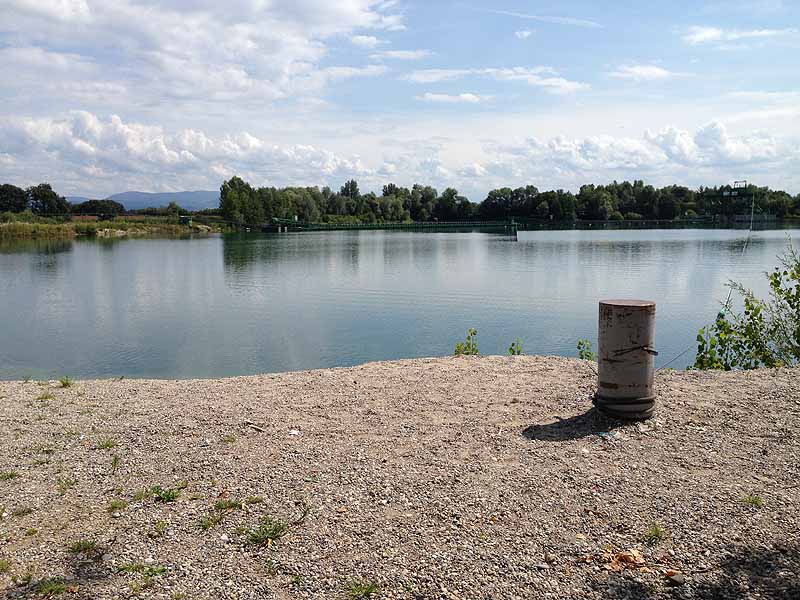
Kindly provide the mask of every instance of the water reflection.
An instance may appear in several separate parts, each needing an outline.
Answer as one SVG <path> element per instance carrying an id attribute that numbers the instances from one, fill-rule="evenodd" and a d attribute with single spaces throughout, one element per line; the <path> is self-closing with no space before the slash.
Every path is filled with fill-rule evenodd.
<path id="1" fill-rule="evenodd" d="M 739 279 L 765 294 L 764 271 L 770 269 L 787 242 L 782 231 L 756 232 L 742 256 L 746 232 L 709 230 L 629 231 L 520 231 L 519 242 L 503 233 L 366 231 L 267 235 L 230 235 L 188 240 L 171 239 L 26 242 L 0 245 L 0 378 L 31 375 L 203 377 L 345 365 L 373 360 L 449 354 L 468 327 L 477 327 L 479 347 L 484 354 L 503 353 L 514 338 L 523 338 L 526 353 L 575 354 L 575 340 L 595 335 L 598 298 L 617 296 L 643 297 L 658 300 L 657 341 L 664 363 L 693 342 L 697 329 L 715 316 L 729 279 Z M 675 366 L 684 366 L 693 359 L 691 352 Z"/>

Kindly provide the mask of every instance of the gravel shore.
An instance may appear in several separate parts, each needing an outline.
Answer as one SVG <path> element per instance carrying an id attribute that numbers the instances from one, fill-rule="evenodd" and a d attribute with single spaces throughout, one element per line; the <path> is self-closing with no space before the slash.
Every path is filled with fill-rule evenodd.
<path id="1" fill-rule="evenodd" d="M 657 417 L 641 424 L 625 424 L 605 419 L 590 408 L 596 380 L 593 364 L 563 357 L 445 357 L 369 364 L 360 367 L 213 380 L 164 381 L 124 380 L 77 381 L 65 388 L 58 382 L 0 382 L 0 594 L 5 598 L 39 598 L 49 593 L 67 598 L 259 599 L 264 598 L 800 598 L 800 368 L 736 373 L 659 371 Z"/>

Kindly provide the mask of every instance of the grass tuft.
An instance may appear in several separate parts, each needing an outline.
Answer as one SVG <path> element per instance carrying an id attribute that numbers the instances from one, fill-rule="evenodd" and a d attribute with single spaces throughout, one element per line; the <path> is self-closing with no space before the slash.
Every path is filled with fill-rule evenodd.
<path id="1" fill-rule="evenodd" d="M 214 505 L 214 509 L 217 511 L 225 511 L 239 509 L 243 508 L 242 502 L 234 499 L 219 499 Z"/>
<path id="2" fill-rule="evenodd" d="M 643 541 L 649 545 L 655 545 L 664 540 L 667 536 L 667 532 L 661 525 L 657 523 L 653 523 L 647 531 L 644 536 Z"/>
<path id="3" fill-rule="evenodd" d="M 365 600 L 378 594 L 380 590 L 378 584 L 374 582 L 356 581 L 348 584 L 347 589 L 348 597 L 353 600 Z"/>
<path id="4" fill-rule="evenodd" d="M 224 513 L 219 512 L 215 512 L 201 518 L 199 524 L 200 530 L 207 531 L 213 528 L 222 522 L 224 518 Z"/>
<path id="5" fill-rule="evenodd" d="M 77 484 L 77 480 L 70 478 L 59 478 L 57 482 L 58 491 L 61 496 L 65 495 L 68 490 L 73 487 Z"/>
<path id="6" fill-rule="evenodd" d="M 112 513 L 120 511 L 124 509 L 128 506 L 128 502 L 122 499 L 113 499 L 108 505 L 107 510 Z"/>
<path id="7" fill-rule="evenodd" d="M 62 388 L 68 388 L 72 386 L 74 382 L 71 378 L 67 376 L 64 376 L 59 379 L 59 382 Z"/>
<path id="8" fill-rule="evenodd" d="M 37 397 L 36 400 L 42 401 L 46 401 L 55 399 L 55 397 L 51 392 L 47 391 L 48 392 L 44 392 Z"/>
<path id="9" fill-rule="evenodd" d="M 26 506 L 20 506 L 12 511 L 12 515 L 16 517 L 24 516 L 33 513 L 33 508 Z"/>
<path id="10" fill-rule="evenodd" d="M 0 559 L 0 574 L 4 574 L 9 572 L 12 564 L 10 560 L 8 559 Z"/>
<path id="11" fill-rule="evenodd" d="M 743 498 L 743 502 L 747 505 L 751 506 L 755 508 L 761 508 L 764 506 L 764 502 L 762 498 L 755 494 L 749 494 Z"/>
<path id="12" fill-rule="evenodd" d="M 99 441 L 98 446 L 99 449 L 111 449 L 117 446 L 118 444 L 116 440 L 112 438 L 106 438 Z"/>
<path id="13" fill-rule="evenodd" d="M 164 574 L 167 570 L 166 567 L 160 566 L 150 566 L 139 563 L 126 563 L 118 567 L 117 571 L 121 573 L 138 574 L 142 574 L 147 577 L 151 577 Z"/>
<path id="14" fill-rule="evenodd" d="M 0 472 L 0 481 L 9 481 L 15 479 L 19 477 L 19 473 L 14 470 L 4 472 Z"/>
<path id="15" fill-rule="evenodd" d="M 80 540 L 73 543 L 69 546 L 69 551 L 74 554 L 83 554 L 96 553 L 98 550 L 98 546 L 96 540 L 85 539 L 84 540 Z"/>
<path id="16" fill-rule="evenodd" d="M 50 578 L 38 582 L 35 587 L 36 593 L 44 597 L 50 597 L 63 594 L 67 591 L 67 586 L 64 580 L 60 578 Z"/>
<path id="17" fill-rule="evenodd" d="M 288 524 L 280 519 L 274 519 L 268 516 L 266 516 L 261 519 L 257 528 L 247 532 L 247 540 L 248 544 L 258 546 L 268 545 L 284 536 L 288 531 Z"/>
<path id="18" fill-rule="evenodd" d="M 168 489 L 161 488 L 161 486 L 154 486 L 150 491 L 151 495 L 155 498 L 156 502 L 167 503 L 176 501 L 180 494 L 178 490 L 166 488 Z"/>
<path id="19" fill-rule="evenodd" d="M 264 503 L 264 498 L 260 496 L 249 496 L 245 501 L 245 503 L 249 505 L 258 504 Z"/>

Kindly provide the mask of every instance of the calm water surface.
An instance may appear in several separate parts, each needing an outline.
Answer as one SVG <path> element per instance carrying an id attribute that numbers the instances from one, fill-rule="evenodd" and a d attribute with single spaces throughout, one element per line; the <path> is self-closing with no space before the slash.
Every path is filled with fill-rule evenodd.
<path id="1" fill-rule="evenodd" d="M 478 329 L 478 345 L 483 354 L 505 353 L 511 341 L 521 337 L 526 353 L 575 355 L 575 341 L 583 336 L 596 341 L 597 300 L 609 297 L 632 297 L 656 300 L 659 367 L 692 344 L 698 328 L 715 318 L 730 278 L 745 282 L 761 294 L 767 290 L 762 273 L 776 264 L 789 236 L 800 240 L 800 230 L 755 232 L 743 257 L 744 230 L 640 230 L 636 231 L 560 231 L 520 232 L 519 239 L 492 233 L 334 232 L 270 235 L 235 235 L 187 240 L 165 239 L 19 243 L 0 245 L 0 379 L 69 375 L 82 378 L 115 376 L 173 378 L 210 377 L 350 365 L 377 360 L 450 354 L 469 326 Z M 671 365 L 684 368 L 694 360 L 694 349 Z"/>

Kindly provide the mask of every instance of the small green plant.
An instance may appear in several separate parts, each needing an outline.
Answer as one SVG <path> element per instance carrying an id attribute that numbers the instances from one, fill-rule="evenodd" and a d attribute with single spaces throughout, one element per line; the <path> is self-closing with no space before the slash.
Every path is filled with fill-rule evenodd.
<path id="1" fill-rule="evenodd" d="M 468 329 L 466 338 L 464 342 L 458 342 L 455 347 L 454 356 L 472 355 L 478 355 L 479 353 L 476 340 L 477 330 L 473 328 Z"/>
<path id="2" fill-rule="evenodd" d="M 228 444 L 233 444 L 236 440 L 236 436 L 232 434 L 228 434 L 223 437 L 223 441 Z"/>
<path id="3" fill-rule="evenodd" d="M 153 495 L 150 489 L 143 489 L 135 493 L 133 498 L 135 502 L 139 502 L 149 498 Z"/>
<path id="4" fill-rule="evenodd" d="M 155 535 L 150 537 L 162 537 L 166 531 L 168 526 L 167 522 L 162 520 L 158 520 L 154 525 L 154 531 Z"/>
<path id="5" fill-rule="evenodd" d="M 128 502 L 122 499 L 115 499 L 108 503 L 107 511 L 111 513 L 118 512 L 125 509 L 128 505 Z"/>
<path id="6" fill-rule="evenodd" d="M 59 478 L 57 481 L 57 485 L 58 491 L 61 496 L 65 495 L 68 490 L 73 487 L 77 484 L 77 480 L 70 478 Z"/>
<path id="7" fill-rule="evenodd" d="M 764 506 L 764 502 L 762 498 L 755 494 L 748 494 L 743 498 L 743 502 L 747 505 L 751 506 L 755 508 L 761 508 Z"/>
<path id="8" fill-rule="evenodd" d="M 15 479 L 19 477 L 19 473 L 14 470 L 4 472 L 0 472 L 0 481 L 9 481 Z"/>
<path id="9" fill-rule="evenodd" d="M 225 514 L 221 512 L 213 512 L 208 515 L 201 518 L 199 524 L 200 530 L 207 531 L 215 527 L 223 521 Z"/>
<path id="10" fill-rule="evenodd" d="M 118 470 L 120 466 L 121 462 L 121 460 L 118 455 L 114 454 L 112 457 L 111 465 L 112 473 L 116 473 Z"/>
<path id="11" fill-rule="evenodd" d="M 519 355 L 523 355 L 523 350 L 522 339 L 518 338 L 513 342 L 512 342 L 508 350 L 508 354 L 512 356 Z"/>
<path id="12" fill-rule="evenodd" d="M 587 339 L 579 339 L 577 343 L 578 358 L 582 360 L 597 361 L 599 356 L 593 351 L 591 342 Z"/>
<path id="13" fill-rule="evenodd" d="M 267 516 L 261 519 L 257 528 L 250 530 L 247 534 L 247 542 L 251 545 L 260 546 L 269 545 L 284 536 L 288 531 L 288 524 L 284 521 Z"/>
<path id="14" fill-rule="evenodd" d="M 59 379 L 59 382 L 62 388 L 68 388 L 72 386 L 74 382 L 71 378 L 67 376 L 64 376 Z"/>
<path id="15" fill-rule="evenodd" d="M 117 446 L 118 444 L 116 440 L 112 438 L 103 438 L 98 443 L 98 449 L 111 449 Z"/>
<path id="16" fill-rule="evenodd" d="M 37 582 L 35 589 L 36 593 L 44 597 L 51 597 L 65 593 L 68 589 L 64 580 L 60 578 L 50 578 Z"/>
<path id="17" fill-rule="evenodd" d="M 150 566 L 139 563 L 126 563 L 118 567 L 117 571 L 121 573 L 137 574 L 141 574 L 147 577 L 151 577 L 164 574 L 167 570 L 166 567 L 160 566 Z"/>
<path id="18" fill-rule="evenodd" d="M 264 502 L 264 498 L 260 496 L 249 496 L 245 501 L 246 504 L 251 505 L 256 504 L 260 504 Z"/>
<path id="19" fill-rule="evenodd" d="M 0 559 L 0 574 L 4 574 L 10 571 L 11 566 L 12 564 L 10 560 L 6 559 Z"/>
<path id="20" fill-rule="evenodd" d="M 38 532 L 39 531 L 35 528 L 29 528 L 24 532 L 26 537 L 31 537 L 37 534 Z"/>
<path id="21" fill-rule="evenodd" d="M 96 540 L 85 539 L 84 540 L 80 540 L 73 543 L 69 546 L 69 551 L 74 554 L 85 554 L 96 553 L 98 550 L 98 546 Z"/>
<path id="22" fill-rule="evenodd" d="M 155 486 L 150 490 L 150 494 L 155 498 L 156 502 L 166 503 L 170 503 L 176 501 L 180 494 L 179 490 L 173 489 L 164 489 L 159 486 Z"/>
<path id="23" fill-rule="evenodd" d="M 26 506 L 21 506 L 13 510 L 12 515 L 18 517 L 24 516 L 33 513 L 33 508 Z"/>
<path id="24" fill-rule="evenodd" d="M 233 499 L 223 498 L 225 499 L 220 499 L 215 502 L 214 507 L 215 511 L 226 511 L 238 509 L 241 509 L 243 505 L 241 501 Z"/>
<path id="25" fill-rule="evenodd" d="M 27 375 L 23 377 L 23 381 L 24 383 L 28 383 L 30 382 L 32 378 L 30 375 Z"/>
<path id="26" fill-rule="evenodd" d="M 12 582 L 19 586 L 25 586 L 29 585 L 33 578 L 33 572 L 29 566 L 22 575 L 12 575 Z"/>
<path id="27" fill-rule="evenodd" d="M 347 589 L 348 597 L 352 600 L 365 600 L 379 594 L 380 589 L 376 582 L 355 581 L 348 584 Z"/>
<path id="28" fill-rule="evenodd" d="M 51 392 L 47 391 L 37 396 L 36 400 L 43 401 L 47 401 L 55 399 L 55 397 Z"/>
<path id="29" fill-rule="evenodd" d="M 649 545 L 655 545 L 662 541 L 666 538 L 667 534 L 666 530 L 658 523 L 653 523 L 647 531 L 644 536 L 643 541 Z"/>

